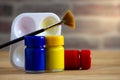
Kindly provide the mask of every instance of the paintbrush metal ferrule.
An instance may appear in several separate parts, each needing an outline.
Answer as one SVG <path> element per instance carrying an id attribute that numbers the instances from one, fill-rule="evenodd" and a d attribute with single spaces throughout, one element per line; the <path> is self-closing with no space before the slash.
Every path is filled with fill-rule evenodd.
<path id="1" fill-rule="evenodd" d="M 61 25 L 61 24 L 65 22 L 61 21 L 57 23 L 46 28 L 43 28 L 46 30 L 54 27 L 57 26 Z"/>

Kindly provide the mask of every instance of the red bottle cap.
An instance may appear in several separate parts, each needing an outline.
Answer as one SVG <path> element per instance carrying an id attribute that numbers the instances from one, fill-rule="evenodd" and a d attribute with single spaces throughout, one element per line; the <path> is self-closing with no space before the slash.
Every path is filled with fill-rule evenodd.
<path id="1" fill-rule="evenodd" d="M 65 70 L 75 70 L 80 69 L 80 54 L 79 50 L 65 50 Z"/>
<path id="2" fill-rule="evenodd" d="M 86 70 L 91 68 L 91 51 L 89 50 L 81 50 L 80 55 L 80 59 L 81 63 L 80 61 L 81 69 Z"/>

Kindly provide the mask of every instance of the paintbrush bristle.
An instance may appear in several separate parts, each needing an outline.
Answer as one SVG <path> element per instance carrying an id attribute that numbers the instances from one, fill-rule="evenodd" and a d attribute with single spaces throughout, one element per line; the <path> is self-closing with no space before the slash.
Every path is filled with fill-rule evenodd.
<path id="1" fill-rule="evenodd" d="M 73 30 L 75 27 L 75 22 L 74 17 L 71 11 L 69 10 L 68 10 L 63 17 L 62 20 L 64 24 L 72 28 Z"/>

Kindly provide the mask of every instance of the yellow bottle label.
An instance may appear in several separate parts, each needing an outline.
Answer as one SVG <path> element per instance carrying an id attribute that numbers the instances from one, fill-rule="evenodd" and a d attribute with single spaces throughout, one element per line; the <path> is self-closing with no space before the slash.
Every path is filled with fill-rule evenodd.
<path id="1" fill-rule="evenodd" d="M 64 48 L 61 46 L 55 46 L 53 47 L 46 47 L 46 68 L 47 70 L 51 70 L 52 71 L 53 70 L 60 71 L 64 70 Z"/>

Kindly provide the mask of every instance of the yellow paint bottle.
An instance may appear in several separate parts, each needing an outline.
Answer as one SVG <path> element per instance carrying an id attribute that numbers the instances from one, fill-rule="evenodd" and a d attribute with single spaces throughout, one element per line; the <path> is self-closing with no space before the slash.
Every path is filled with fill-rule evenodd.
<path id="1" fill-rule="evenodd" d="M 63 48 L 64 42 L 64 37 L 62 36 L 46 36 L 46 70 L 49 71 L 54 72 L 63 71 L 64 69 L 64 46 Z"/>

